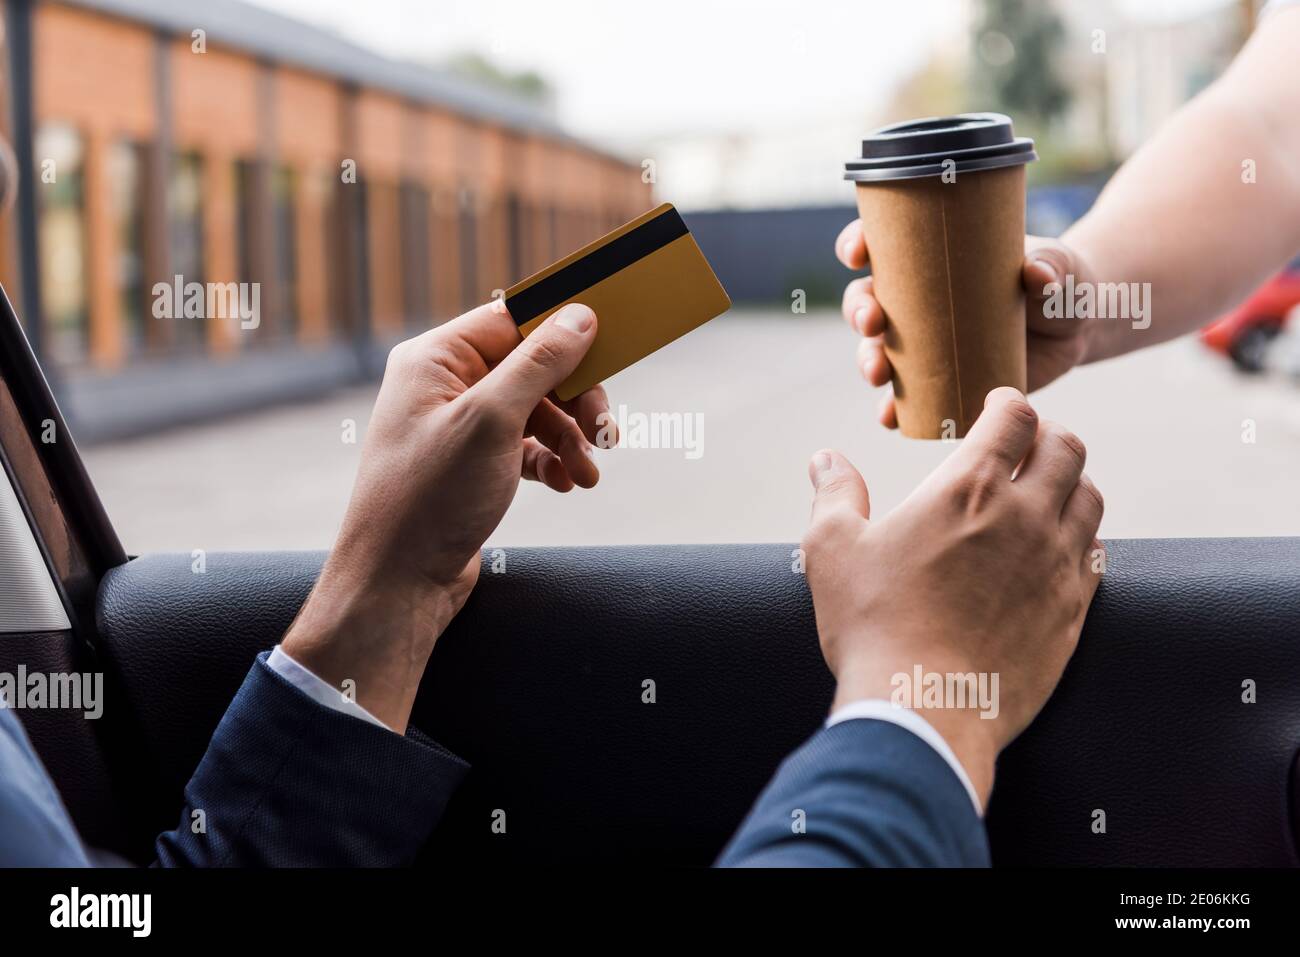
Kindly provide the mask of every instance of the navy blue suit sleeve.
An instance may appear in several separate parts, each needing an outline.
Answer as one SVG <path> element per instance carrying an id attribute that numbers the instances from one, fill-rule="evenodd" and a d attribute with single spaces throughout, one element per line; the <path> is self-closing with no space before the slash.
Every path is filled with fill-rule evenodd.
<path id="1" fill-rule="evenodd" d="M 886 721 L 857 718 L 820 730 L 783 763 L 718 861 L 718 866 L 873 866 L 989 866 L 989 854 L 985 829 L 957 775 L 933 748 L 910 731 Z"/>
<path id="2" fill-rule="evenodd" d="M 59 795 L 31 744 L 25 730 L 13 712 L 0 705 L 0 867 L 86 867 L 91 863 Z"/>
<path id="3" fill-rule="evenodd" d="M 201 763 L 185 789 L 185 807 L 178 827 L 156 839 L 157 860 L 163 866 L 389 866 L 409 863 L 427 839 L 469 765 L 413 728 L 403 737 L 371 723 L 320 705 L 279 676 L 266 663 L 266 652 L 258 658 L 216 730 Z"/>

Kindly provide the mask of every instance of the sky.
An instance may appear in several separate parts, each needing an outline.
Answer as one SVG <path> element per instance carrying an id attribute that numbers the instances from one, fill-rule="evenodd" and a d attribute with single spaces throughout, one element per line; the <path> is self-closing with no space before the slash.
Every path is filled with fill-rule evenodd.
<path id="1" fill-rule="evenodd" d="M 257 0 L 261 5 L 338 29 L 349 38 L 390 55 L 433 61 L 464 50 L 478 50 L 506 69 L 535 69 L 557 90 L 558 118 L 577 134 L 626 140 L 646 131 L 654 136 L 727 126 L 742 129 L 857 111 L 867 115 L 880 105 L 894 84 L 924 61 L 937 38 L 961 33 L 965 6 L 960 0 L 910 0 L 906 2 L 793 0 L 566 0 L 562 2 L 521 2 L 517 0 L 340 0 Z"/>
<path id="2" fill-rule="evenodd" d="M 556 88 L 559 119 L 579 134 L 626 141 L 645 131 L 656 137 L 719 126 L 742 129 L 876 112 L 895 85 L 925 62 L 935 45 L 965 38 L 970 3 L 960 0 L 552 0 L 254 0 L 261 5 L 332 28 L 351 39 L 392 56 L 435 61 L 465 50 L 478 50 L 506 69 L 535 69 Z M 1112 0 L 1125 17 L 1172 18 L 1220 7 L 1231 0 Z M 1073 7 L 1097 8 L 1097 0 L 1067 0 Z"/>
<path id="3" fill-rule="evenodd" d="M 652 157 L 661 167 L 663 189 L 685 208 L 701 206 L 793 204 L 844 201 L 841 166 L 863 135 L 879 123 L 897 86 L 940 52 L 969 50 L 973 0 L 490 0 L 255 0 L 264 7 L 325 27 L 387 56 L 434 63 L 468 51 L 478 52 L 506 71 L 538 71 L 554 88 L 556 118 L 570 132 L 634 159 Z M 1066 0 L 1073 18 L 1102 17 L 1107 10 L 1125 19 L 1182 19 L 1238 0 Z"/>

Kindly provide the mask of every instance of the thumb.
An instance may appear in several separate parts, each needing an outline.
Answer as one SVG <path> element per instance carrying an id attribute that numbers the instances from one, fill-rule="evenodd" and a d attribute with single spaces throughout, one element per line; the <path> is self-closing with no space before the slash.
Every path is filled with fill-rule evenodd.
<path id="1" fill-rule="evenodd" d="M 1074 272 L 1074 255 L 1072 250 L 1057 240 L 1033 236 L 1025 236 L 1025 257 L 1022 274 L 1024 288 L 1031 297 L 1042 298 L 1045 294 L 1044 287 L 1051 283 L 1063 283 L 1066 275 Z"/>
<path id="2" fill-rule="evenodd" d="M 588 306 L 571 302 L 554 313 L 538 326 L 473 388 L 491 395 L 522 423 L 545 397 L 572 374 L 589 349 L 596 335 L 596 316 Z"/>
<path id="3" fill-rule="evenodd" d="M 832 450 L 822 450 L 815 454 L 809 464 L 809 475 L 815 490 L 812 512 L 812 524 L 816 525 L 823 521 L 851 518 L 864 521 L 870 518 L 870 503 L 868 489 L 860 473 L 844 456 Z"/>

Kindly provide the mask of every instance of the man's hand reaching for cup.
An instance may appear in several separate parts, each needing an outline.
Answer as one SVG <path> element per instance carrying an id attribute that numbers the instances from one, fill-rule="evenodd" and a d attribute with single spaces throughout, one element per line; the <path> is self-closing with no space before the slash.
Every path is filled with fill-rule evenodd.
<path id="1" fill-rule="evenodd" d="M 609 402 L 599 385 L 566 403 L 553 399 L 553 390 L 571 374 L 595 340 L 597 318 L 588 307 L 571 303 L 549 318 L 523 341 L 503 304 L 494 301 L 393 348 L 362 449 L 360 468 L 339 536 L 314 591 L 281 645 L 286 653 L 332 685 L 355 681 L 356 701 L 390 727 L 405 729 L 417 686 L 435 641 L 465 602 L 479 574 L 481 546 L 503 518 L 521 478 L 539 481 L 559 492 L 595 486 L 600 475 L 591 453 Z"/>
<path id="2" fill-rule="evenodd" d="M 837 683 L 835 709 L 859 700 L 892 700 L 897 676 L 910 677 L 917 666 L 930 673 L 999 675 L 996 707 L 985 715 L 974 708 L 912 705 L 939 731 L 961 762 L 985 807 L 991 790 L 996 757 L 1030 722 L 1049 698 L 1074 650 L 1104 566 L 1104 549 L 1096 537 L 1104 507 L 1099 491 L 1083 472 L 1086 451 L 1080 439 L 1054 423 L 1041 422 L 1017 390 L 1001 387 L 990 393 L 983 411 L 963 444 L 889 515 L 872 520 L 867 486 L 855 467 L 830 449 L 815 454 L 809 469 L 816 493 L 810 527 L 803 544 L 821 648 Z"/>
<path id="3" fill-rule="evenodd" d="M 1043 387 L 1087 359 L 1092 326 L 1083 320 L 1044 317 L 1043 308 L 1049 283 L 1064 283 L 1066 275 L 1074 275 L 1076 282 L 1087 280 L 1090 272 L 1074 251 L 1055 240 L 1027 235 L 1021 277 L 1026 292 L 1027 380 L 1030 391 Z M 858 349 L 857 362 L 861 373 L 871 385 L 879 387 L 891 382 L 892 368 L 883 346 L 888 336 L 888 319 L 874 292 L 874 277 L 854 278 L 843 291 L 842 314 L 846 322 L 864 338 Z M 864 236 L 861 220 L 854 220 L 844 228 L 835 243 L 836 255 L 846 267 L 862 271 L 869 263 L 869 239 Z M 893 393 L 883 398 L 879 410 L 879 421 L 889 429 L 898 427 Z"/>

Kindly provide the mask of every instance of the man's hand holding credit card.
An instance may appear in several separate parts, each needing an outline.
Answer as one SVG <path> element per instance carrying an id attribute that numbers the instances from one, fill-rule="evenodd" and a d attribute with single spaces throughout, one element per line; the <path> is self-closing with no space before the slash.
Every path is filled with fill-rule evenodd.
<path id="1" fill-rule="evenodd" d="M 594 310 L 599 322 L 596 340 L 575 371 L 555 390 L 559 400 L 569 400 L 726 311 L 731 302 L 676 209 L 666 202 L 504 291 L 504 303 L 523 338 L 567 303 L 579 302 Z"/>

